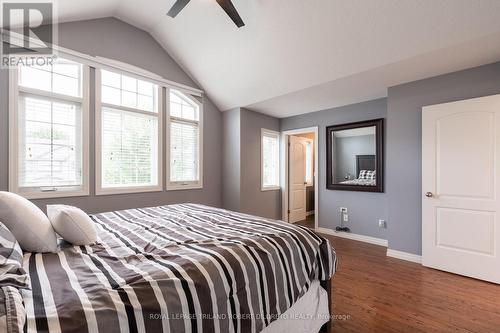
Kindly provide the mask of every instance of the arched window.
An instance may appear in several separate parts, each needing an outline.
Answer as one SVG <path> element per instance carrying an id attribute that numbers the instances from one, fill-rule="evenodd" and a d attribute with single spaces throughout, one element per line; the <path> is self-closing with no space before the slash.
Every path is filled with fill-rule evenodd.
<path id="1" fill-rule="evenodd" d="M 193 97 L 187 95 L 177 90 L 170 89 L 169 94 L 169 103 L 168 130 L 169 136 L 167 139 L 169 169 L 168 174 L 167 190 L 198 188 L 202 188 L 202 104 Z"/>

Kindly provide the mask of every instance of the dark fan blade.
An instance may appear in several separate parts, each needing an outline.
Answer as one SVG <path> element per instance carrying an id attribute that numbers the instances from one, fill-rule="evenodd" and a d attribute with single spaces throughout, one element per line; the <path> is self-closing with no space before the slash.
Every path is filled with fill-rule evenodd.
<path id="1" fill-rule="evenodd" d="M 245 25 L 243 21 L 232 3 L 231 0 L 217 0 L 217 2 L 223 9 L 236 25 L 239 28 Z"/>
<path id="2" fill-rule="evenodd" d="M 169 16 L 173 18 L 175 18 L 179 13 L 190 1 L 191 0 L 177 0 L 167 14 Z"/>

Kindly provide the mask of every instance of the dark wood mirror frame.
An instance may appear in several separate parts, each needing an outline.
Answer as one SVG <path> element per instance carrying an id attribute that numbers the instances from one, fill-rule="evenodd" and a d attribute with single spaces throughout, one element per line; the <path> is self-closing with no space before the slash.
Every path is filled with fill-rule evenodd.
<path id="1" fill-rule="evenodd" d="M 384 192 L 384 119 L 375 119 L 373 120 L 330 126 L 326 128 L 326 136 L 327 140 L 326 144 L 327 154 L 327 181 L 326 188 L 332 190 L 354 191 L 371 192 Z M 336 131 L 353 129 L 367 127 L 371 127 L 375 126 L 376 130 L 375 138 L 376 138 L 376 186 L 365 186 L 346 184 L 335 184 L 333 178 L 332 172 L 333 168 L 332 161 L 332 134 Z"/>

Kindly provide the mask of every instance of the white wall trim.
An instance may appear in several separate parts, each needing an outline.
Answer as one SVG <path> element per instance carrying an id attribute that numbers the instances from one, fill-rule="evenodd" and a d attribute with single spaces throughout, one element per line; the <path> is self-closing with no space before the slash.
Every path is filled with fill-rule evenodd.
<path id="1" fill-rule="evenodd" d="M 335 236 L 344 238 L 363 242 L 386 247 L 388 246 L 388 241 L 384 239 L 368 236 L 350 233 L 342 232 L 338 232 L 332 229 L 320 227 L 317 227 L 315 230 L 316 232 Z"/>
<path id="2" fill-rule="evenodd" d="M 414 254 L 400 251 L 394 250 L 388 248 L 387 251 L 387 256 L 416 263 L 421 264 L 423 258 L 419 255 Z"/>

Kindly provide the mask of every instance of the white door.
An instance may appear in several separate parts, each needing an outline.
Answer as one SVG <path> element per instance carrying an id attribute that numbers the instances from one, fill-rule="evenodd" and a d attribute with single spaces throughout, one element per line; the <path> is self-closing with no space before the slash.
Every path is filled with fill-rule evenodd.
<path id="1" fill-rule="evenodd" d="M 422 124 L 422 169 L 422 262 L 425 266 L 493 282 L 500 283 L 500 225 L 499 221 L 500 205 L 500 95 L 486 97 L 431 106 L 423 107 Z"/>
<path id="2" fill-rule="evenodd" d="M 289 140 L 290 145 L 289 152 L 289 222 L 293 223 L 299 221 L 306 219 L 306 185 L 305 181 L 306 161 L 306 148 L 305 143 L 307 139 L 290 135 Z"/>

